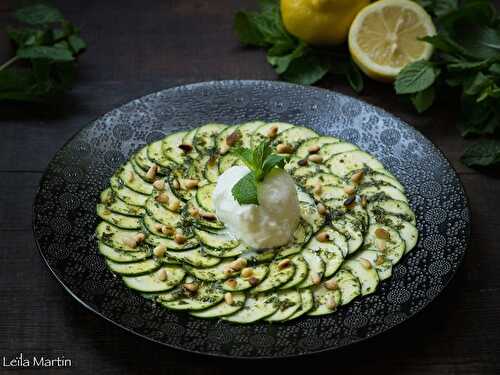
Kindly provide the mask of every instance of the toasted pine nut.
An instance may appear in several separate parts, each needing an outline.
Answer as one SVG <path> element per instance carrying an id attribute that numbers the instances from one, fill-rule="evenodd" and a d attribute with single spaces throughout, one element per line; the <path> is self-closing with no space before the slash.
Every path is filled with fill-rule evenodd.
<path id="1" fill-rule="evenodd" d="M 132 182 L 134 179 L 134 174 L 133 172 L 129 170 L 126 177 L 128 182 Z"/>
<path id="2" fill-rule="evenodd" d="M 325 287 L 330 290 L 334 290 L 338 289 L 338 285 L 336 281 L 337 280 L 331 279 L 327 281 L 324 284 Z"/>
<path id="3" fill-rule="evenodd" d="M 167 203 L 169 202 L 169 197 L 167 193 L 163 192 L 159 194 L 158 194 L 155 199 L 157 202 L 166 204 Z"/>
<path id="4" fill-rule="evenodd" d="M 233 146 L 241 139 L 241 135 L 242 136 L 240 131 L 236 130 L 228 136 L 226 138 L 226 144 L 231 147 L 232 146 Z"/>
<path id="5" fill-rule="evenodd" d="M 316 235 L 316 239 L 320 242 L 328 242 L 330 239 L 329 234 L 326 232 L 321 232 Z"/>
<path id="6" fill-rule="evenodd" d="M 359 184 L 364 176 L 364 172 L 365 171 L 361 170 L 355 173 L 351 176 L 351 181 L 357 184 Z"/>
<path id="7" fill-rule="evenodd" d="M 241 276 L 245 278 L 251 277 L 253 274 L 253 269 L 250 267 L 245 267 L 247 268 L 243 268 L 241 272 Z"/>
<path id="8" fill-rule="evenodd" d="M 175 232 L 174 228 L 172 226 L 168 225 L 162 225 L 161 230 L 162 233 L 166 235 L 173 235 Z"/>
<path id="9" fill-rule="evenodd" d="M 281 260 L 278 264 L 278 269 L 280 269 L 280 270 L 288 267 L 291 263 L 290 259 L 285 259 Z"/>
<path id="10" fill-rule="evenodd" d="M 180 201 L 176 199 L 174 200 L 172 200 L 168 206 L 168 209 L 174 212 L 177 212 L 180 208 Z"/>
<path id="11" fill-rule="evenodd" d="M 259 281 L 260 280 L 255 277 L 250 277 L 248 280 L 249 283 L 253 286 L 254 286 L 258 285 Z"/>
<path id="12" fill-rule="evenodd" d="M 306 159 L 302 159 L 300 160 L 296 163 L 300 166 L 307 166 L 308 164 L 308 160 Z"/>
<path id="13" fill-rule="evenodd" d="M 363 268 L 367 269 L 371 269 L 372 267 L 371 263 L 366 259 L 364 258 L 359 258 L 359 261 Z"/>
<path id="14" fill-rule="evenodd" d="M 201 217 L 205 219 L 205 220 L 212 221 L 216 220 L 217 218 L 215 214 L 207 212 L 202 212 L 201 215 Z"/>
<path id="15" fill-rule="evenodd" d="M 308 157 L 309 162 L 310 161 L 319 164 L 323 162 L 323 160 L 322 156 L 315 154 L 313 154 Z"/>
<path id="16" fill-rule="evenodd" d="M 134 235 L 131 237 L 127 238 L 123 240 L 123 243 L 127 246 L 134 249 L 137 247 L 137 242 Z"/>
<path id="17" fill-rule="evenodd" d="M 190 292 L 194 293 L 194 292 L 198 291 L 199 287 L 197 283 L 185 283 L 184 285 L 183 283 L 183 288 Z"/>
<path id="18" fill-rule="evenodd" d="M 384 229 L 382 228 L 377 228 L 375 231 L 375 235 L 377 238 L 386 240 L 390 239 L 390 233 Z"/>
<path id="19" fill-rule="evenodd" d="M 384 257 L 379 255 L 380 256 L 377 256 L 376 260 L 375 264 L 376 262 L 376 265 L 381 265 L 383 264 L 385 260 Z"/>
<path id="20" fill-rule="evenodd" d="M 317 206 L 318 211 L 320 214 L 321 215 L 326 215 L 327 213 L 327 208 L 321 203 L 320 202 Z"/>
<path id="21" fill-rule="evenodd" d="M 158 279 L 161 281 L 165 281 L 167 278 L 167 273 L 165 269 L 160 269 L 158 272 Z"/>
<path id="22" fill-rule="evenodd" d="M 191 217 L 195 218 L 199 218 L 200 216 L 200 211 L 195 207 L 190 207 L 188 210 L 189 213 Z"/>
<path id="23" fill-rule="evenodd" d="M 330 296 L 327 297 L 326 304 L 327 308 L 331 310 L 335 310 L 337 306 L 337 304 L 334 297 L 330 295 Z"/>
<path id="24" fill-rule="evenodd" d="M 238 271 L 244 268 L 247 264 L 247 260 L 244 258 L 239 258 L 229 264 L 229 267 L 234 270 L 237 271 Z"/>
<path id="25" fill-rule="evenodd" d="M 278 126 L 274 125 L 273 126 L 269 128 L 266 135 L 268 135 L 266 136 L 272 139 L 275 138 L 278 132 Z"/>
<path id="26" fill-rule="evenodd" d="M 155 189 L 161 191 L 165 189 L 165 181 L 161 179 L 154 181 L 153 186 Z"/>
<path id="27" fill-rule="evenodd" d="M 174 237 L 174 241 L 178 244 L 184 244 L 187 240 L 187 239 L 183 234 L 177 233 Z"/>
<path id="28" fill-rule="evenodd" d="M 149 180 L 154 180 L 155 176 L 156 178 L 157 169 L 158 171 L 158 166 L 156 165 L 152 165 L 147 172 L 146 177 Z"/>
<path id="29" fill-rule="evenodd" d="M 313 189 L 313 193 L 316 195 L 321 195 L 322 190 L 322 186 L 320 182 L 318 180 L 314 185 Z"/>
<path id="30" fill-rule="evenodd" d="M 137 234 L 136 234 L 134 238 L 135 238 L 136 242 L 139 243 L 143 241 L 144 241 L 145 237 L 145 234 L 143 233 L 139 233 Z"/>
<path id="31" fill-rule="evenodd" d="M 361 195 L 360 199 L 360 203 L 363 208 L 365 208 L 367 205 L 368 204 L 368 200 L 366 196 L 365 195 Z"/>
<path id="32" fill-rule="evenodd" d="M 228 144 L 223 143 L 221 146 L 219 151 L 221 155 L 225 155 L 230 149 L 230 146 L 226 145 Z"/>
<path id="33" fill-rule="evenodd" d="M 386 243 L 385 240 L 377 239 L 375 241 L 377 249 L 382 252 L 385 251 L 386 247 Z"/>
<path id="34" fill-rule="evenodd" d="M 193 149 L 192 145 L 188 144 L 182 144 L 178 146 L 184 153 L 189 153 Z"/>
<path id="35" fill-rule="evenodd" d="M 224 294 L 224 299 L 226 304 L 231 305 L 232 305 L 234 301 L 233 300 L 233 296 L 231 292 L 228 292 Z"/>
<path id="36" fill-rule="evenodd" d="M 350 195 L 354 195 L 356 193 L 356 189 L 353 186 L 347 185 L 345 186 L 344 186 L 343 190 L 346 194 Z"/>
<path id="37" fill-rule="evenodd" d="M 319 285 L 321 282 L 321 278 L 318 274 L 314 274 L 312 277 L 312 281 L 314 285 Z"/>
<path id="38" fill-rule="evenodd" d="M 290 154 L 293 152 L 293 148 L 291 145 L 287 144 L 278 144 L 276 148 L 277 152 L 283 154 Z"/>
<path id="39" fill-rule="evenodd" d="M 236 272 L 233 268 L 228 265 L 226 266 L 225 266 L 223 271 L 225 275 L 231 275 Z"/>
<path id="40" fill-rule="evenodd" d="M 178 180 L 173 180 L 172 185 L 175 190 L 179 190 L 180 188 L 180 184 Z"/>
<path id="41" fill-rule="evenodd" d="M 192 179 L 185 179 L 182 181 L 182 185 L 187 189 L 193 189 L 198 187 L 199 181 L 200 180 Z"/>
<path id="42" fill-rule="evenodd" d="M 153 253 L 156 257 L 163 257 L 165 253 L 166 249 L 166 246 L 162 244 L 160 244 L 154 248 Z"/>
<path id="43" fill-rule="evenodd" d="M 231 288 L 235 288 L 237 285 L 237 281 L 234 279 L 229 279 L 224 282 Z"/>
<path id="44" fill-rule="evenodd" d="M 309 146 L 307 150 L 309 154 L 314 154 L 318 152 L 319 152 L 320 148 L 320 146 L 318 145 L 313 145 Z"/>
<path id="45" fill-rule="evenodd" d="M 163 225 L 159 223 L 155 223 L 153 226 L 155 230 L 156 230 L 160 232 L 162 231 Z"/>

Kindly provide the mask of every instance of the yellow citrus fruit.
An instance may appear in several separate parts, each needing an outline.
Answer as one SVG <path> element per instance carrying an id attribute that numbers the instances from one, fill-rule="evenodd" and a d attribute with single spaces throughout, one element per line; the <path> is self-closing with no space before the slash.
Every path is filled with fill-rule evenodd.
<path id="1" fill-rule="evenodd" d="M 348 40 L 350 53 L 354 61 L 365 74 L 374 79 L 385 82 L 392 82 L 404 66 L 411 62 L 423 59 L 429 59 L 433 51 L 432 45 L 417 39 L 429 35 L 433 35 L 437 32 L 430 16 L 422 7 L 410 0 L 380 0 L 366 7 L 358 13 L 351 26 Z"/>
<path id="2" fill-rule="evenodd" d="M 350 25 L 358 12 L 371 2 L 368 0 L 281 0 L 280 4 L 283 23 L 288 32 L 300 39 L 310 44 L 317 45 L 334 45 L 343 43 L 346 40 Z"/>

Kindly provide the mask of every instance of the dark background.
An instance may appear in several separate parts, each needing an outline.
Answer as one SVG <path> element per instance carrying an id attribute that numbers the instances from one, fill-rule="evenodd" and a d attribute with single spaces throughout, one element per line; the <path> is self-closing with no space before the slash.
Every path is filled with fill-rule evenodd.
<path id="1" fill-rule="evenodd" d="M 153 344 L 120 329 L 93 314 L 71 297 L 51 275 L 36 250 L 31 229 L 32 204 L 41 174 L 54 154 L 70 136 L 98 116 L 136 97 L 183 83 L 221 79 L 277 79 L 261 51 L 241 48 L 232 30 L 232 18 L 237 9 L 254 7 L 255 1 L 217 0 L 140 0 L 91 0 L 63 1 L 55 1 L 67 17 L 80 27 L 89 47 L 80 62 L 78 83 L 62 102 L 49 111 L 24 106 L 0 105 L 0 372 L 15 373 L 1 368 L 2 357 L 12 358 L 21 352 L 25 355 L 42 354 L 48 357 L 65 356 L 73 361 L 72 369 L 52 370 L 24 370 L 20 373 L 124 374 L 182 373 L 199 374 L 232 373 L 244 370 L 265 371 L 275 366 L 282 370 L 303 365 L 331 373 L 440 374 L 500 374 L 500 249 L 499 180 L 496 176 L 481 174 L 462 165 L 458 159 L 465 144 L 455 127 L 458 102 L 448 99 L 424 116 L 418 116 L 395 97 L 390 86 L 374 83 L 368 84 L 361 98 L 394 113 L 424 133 L 445 153 L 461 177 L 471 202 L 473 224 L 472 243 L 464 263 L 451 285 L 427 310 L 395 330 L 364 342 L 338 351 L 303 358 L 272 361 L 239 361 L 211 358 L 185 353 Z M 0 62 L 6 61 L 13 52 L 4 33 L 0 31 Z M 351 95 L 355 94 L 340 80 L 326 79 L 321 85 Z M 10 6 L 5 0 L 0 0 L 0 29 L 7 23 Z"/>

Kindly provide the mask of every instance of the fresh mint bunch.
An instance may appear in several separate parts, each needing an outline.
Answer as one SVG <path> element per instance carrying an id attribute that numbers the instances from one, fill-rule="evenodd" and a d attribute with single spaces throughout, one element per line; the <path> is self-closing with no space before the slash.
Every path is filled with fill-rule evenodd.
<path id="1" fill-rule="evenodd" d="M 275 168 L 284 168 L 286 157 L 272 153 L 272 149 L 269 142 L 263 140 L 255 149 L 243 148 L 236 148 L 232 153 L 237 155 L 250 170 L 248 174 L 243 177 L 233 186 L 232 191 L 233 196 L 238 203 L 243 204 L 259 204 L 257 190 L 258 184 Z"/>
<path id="2" fill-rule="evenodd" d="M 36 102 L 44 102 L 69 89 L 74 81 L 76 70 L 75 58 L 87 47 L 85 41 L 80 37 L 78 28 L 65 19 L 59 10 L 51 6 L 43 4 L 37 4 L 19 9 L 13 14 L 18 23 L 17 27 L 11 26 L 7 28 L 7 35 L 16 47 L 15 55 L 9 60 L 0 66 L 0 101 L 5 100 Z M 13 66 L 18 62 L 25 62 L 20 66 Z"/>
<path id="3" fill-rule="evenodd" d="M 267 50 L 267 60 L 273 67 L 278 75 L 286 81 L 307 85 L 313 84 L 323 78 L 327 73 L 344 75 L 354 91 L 360 93 L 363 88 L 363 78 L 359 70 L 349 57 L 349 53 L 346 47 L 328 48 L 311 47 L 288 33 L 285 29 L 282 22 L 278 0 L 259 0 L 260 12 L 249 12 L 241 11 L 236 14 L 234 22 L 234 27 L 242 45 L 264 48 Z"/>

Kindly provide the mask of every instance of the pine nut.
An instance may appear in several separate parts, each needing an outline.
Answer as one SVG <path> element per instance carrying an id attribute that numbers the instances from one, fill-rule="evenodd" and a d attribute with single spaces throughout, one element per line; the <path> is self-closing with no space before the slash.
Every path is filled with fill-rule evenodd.
<path id="1" fill-rule="evenodd" d="M 366 259 L 364 258 L 359 258 L 359 261 L 363 268 L 367 269 L 371 269 L 372 267 L 371 263 Z"/>
<path id="2" fill-rule="evenodd" d="M 376 240 L 376 246 L 379 251 L 384 252 L 386 248 L 386 244 L 385 240 L 377 239 Z"/>
<path id="3" fill-rule="evenodd" d="M 174 237 L 174 241 L 178 244 L 184 244 L 187 240 L 187 239 L 183 234 L 177 233 Z"/>
<path id="4" fill-rule="evenodd" d="M 180 184 L 178 180 L 173 180 L 172 185 L 175 190 L 179 190 L 180 188 Z"/>
<path id="5" fill-rule="evenodd" d="M 235 288 L 237 285 L 237 281 L 234 279 L 229 279 L 224 282 L 231 288 Z"/>
<path id="6" fill-rule="evenodd" d="M 232 146 L 234 146 L 241 138 L 241 132 L 237 130 L 226 137 L 226 144 L 231 147 Z"/>
<path id="7" fill-rule="evenodd" d="M 278 269 L 280 269 L 280 270 L 288 267 L 291 263 L 290 259 L 285 259 L 281 260 L 278 264 Z"/>
<path id="8" fill-rule="evenodd" d="M 134 236 L 131 237 L 127 238 L 123 240 L 124 245 L 125 245 L 133 249 L 135 249 L 137 246 L 137 242 Z"/>
<path id="9" fill-rule="evenodd" d="M 155 223 L 153 226 L 155 230 L 161 232 L 163 227 L 163 225 L 159 223 Z"/>
<path id="10" fill-rule="evenodd" d="M 155 199 L 157 202 L 165 204 L 169 202 L 169 197 L 167 193 L 163 192 L 159 194 L 158 194 Z"/>
<path id="11" fill-rule="evenodd" d="M 283 154 L 290 154 L 293 152 L 293 148 L 291 145 L 287 144 L 278 144 L 276 148 L 277 152 Z"/>
<path id="12" fill-rule="evenodd" d="M 241 272 L 241 276 L 245 278 L 251 277 L 253 274 L 253 269 L 250 267 L 245 267 L 247 268 L 243 268 Z"/>
<path id="13" fill-rule="evenodd" d="M 233 297 L 232 293 L 228 292 L 224 294 L 224 299 L 226 304 L 231 305 L 232 305 L 234 301 L 233 302 Z"/>
<path id="14" fill-rule="evenodd" d="M 318 211 L 320 215 L 324 215 L 323 216 L 327 214 L 327 208 L 321 203 L 320 202 L 317 206 Z"/>
<path id="15" fill-rule="evenodd" d="M 165 269 L 160 269 L 158 272 L 158 279 L 161 281 L 165 281 L 167 278 L 167 273 Z"/>
<path id="16" fill-rule="evenodd" d="M 158 166 L 156 165 L 152 165 L 147 172 L 146 177 L 149 180 L 154 180 L 155 176 L 156 178 L 157 169 L 158 171 Z"/>
<path id="17" fill-rule="evenodd" d="M 360 199 L 360 203 L 363 208 L 365 208 L 367 205 L 368 204 L 368 200 L 366 196 L 365 195 L 361 195 Z"/>
<path id="18" fill-rule="evenodd" d="M 319 152 L 320 148 L 320 146 L 316 145 L 313 145 L 309 146 L 307 150 L 309 154 L 314 154 L 318 152 Z"/>
<path id="19" fill-rule="evenodd" d="M 346 194 L 350 195 L 350 196 L 355 194 L 356 193 L 356 189 L 353 186 L 347 185 L 345 186 L 344 186 L 343 190 Z"/>
<path id="20" fill-rule="evenodd" d="M 223 143 L 225 144 L 222 144 L 219 151 L 221 155 L 225 155 L 230 149 L 230 148 L 227 144 Z"/>
<path id="21" fill-rule="evenodd" d="M 132 171 L 128 171 L 127 176 L 127 180 L 128 182 L 132 182 L 134 179 L 134 173 Z"/>
<path id="22" fill-rule="evenodd" d="M 320 242 L 328 242 L 330 239 L 329 234 L 326 232 L 321 232 L 316 235 L 316 239 Z"/>
<path id="23" fill-rule="evenodd" d="M 319 285 L 321 282 L 321 278 L 318 274 L 314 274 L 312 277 L 312 281 L 314 285 Z"/>
<path id="24" fill-rule="evenodd" d="M 173 235 L 175 232 L 174 228 L 172 226 L 168 225 L 162 225 L 161 230 L 162 233 L 166 235 Z"/>
<path id="25" fill-rule="evenodd" d="M 272 139 L 275 138 L 278 132 L 278 126 L 274 125 L 273 126 L 269 128 L 266 135 L 267 135 L 267 137 Z"/>
<path id="26" fill-rule="evenodd" d="M 154 181 L 153 186 L 155 189 L 161 191 L 165 189 L 165 181 L 160 179 L 161 180 L 158 180 Z"/>
<path id="27" fill-rule="evenodd" d="M 313 193 L 316 195 L 321 195 L 322 191 L 322 186 L 320 182 L 318 180 L 314 185 L 313 189 Z"/>
<path id="28" fill-rule="evenodd" d="M 338 289 L 338 284 L 335 279 L 331 279 L 327 281 L 324 284 L 325 287 L 330 290 L 334 290 Z"/>
<path id="29" fill-rule="evenodd" d="M 247 264 L 247 260 L 244 258 L 239 258 L 229 264 L 229 267 L 234 270 L 237 271 L 238 271 L 244 268 Z"/>
<path id="30" fill-rule="evenodd" d="M 136 242 L 139 243 L 145 240 L 145 234 L 143 233 L 139 233 L 137 234 L 136 234 L 134 238 L 135 238 Z"/>
<path id="31" fill-rule="evenodd" d="M 303 167 L 304 166 L 308 166 L 308 160 L 306 159 L 302 159 L 297 162 L 298 165 Z"/>
<path id="32" fill-rule="evenodd" d="M 330 295 L 331 296 L 328 296 L 325 305 L 326 303 L 327 308 L 331 310 L 335 310 L 337 306 L 337 304 L 334 297 Z"/>
<path id="33" fill-rule="evenodd" d="M 253 286 L 254 286 L 258 285 L 259 281 L 256 277 L 250 277 L 248 280 L 249 283 Z"/>
<path id="34" fill-rule="evenodd" d="M 183 179 L 181 185 L 182 185 L 187 189 L 192 189 L 197 188 L 199 184 L 199 180 L 193 179 Z"/>
<path id="35" fill-rule="evenodd" d="M 383 264 L 385 260 L 384 257 L 379 255 L 380 256 L 377 256 L 375 264 L 379 266 Z"/>
<path id="36" fill-rule="evenodd" d="M 315 154 L 313 154 L 308 157 L 309 162 L 310 161 L 319 164 L 323 162 L 323 160 L 322 156 Z"/>
<path id="37" fill-rule="evenodd" d="M 186 154 L 192 151 L 193 148 L 192 145 L 188 144 L 182 144 L 178 146 L 179 148 L 180 149 Z"/>
<path id="38" fill-rule="evenodd" d="M 156 257 L 163 257 L 165 253 L 166 249 L 166 246 L 162 244 L 160 244 L 154 248 L 153 253 Z"/>
<path id="39" fill-rule="evenodd" d="M 343 202 L 343 204 L 345 207 L 350 208 L 354 207 L 355 203 L 355 196 L 352 196 L 348 198 Z"/>
<path id="40" fill-rule="evenodd" d="M 351 176 L 351 181 L 357 184 L 359 184 L 363 178 L 364 176 L 364 172 L 365 171 L 361 170 L 355 173 Z"/>
<path id="41" fill-rule="evenodd" d="M 382 228 L 377 228 L 375 231 L 375 235 L 377 238 L 386 240 L 390 239 L 390 233 L 384 229 Z"/>
<path id="42" fill-rule="evenodd" d="M 217 218 L 215 214 L 207 212 L 202 212 L 201 215 L 202 218 L 209 221 L 215 221 Z"/>
<path id="43" fill-rule="evenodd" d="M 236 272 L 233 268 L 228 265 L 224 267 L 224 271 L 223 271 L 225 275 L 231 275 Z"/>
<path id="44" fill-rule="evenodd" d="M 200 216 L 200 211 L 195 207 L 190 207 L 188 210 L 189 213 L 191 217 L 195 218 L 199 218 Z"/>
<path id="45" fill-rule="evenodd" d="M 180 207 L 180 201 L 176 199 L 174 200 L 172 200 L 168 206 L 168 209 L 174 212 L 175 212 L 179 211 Z"/>
<path id="46" fill-rule="evenodd" d="M 198 291 L 199 287 L 197 283 L 185 283 L 184 285 L 183 283 L 183 288 L 192 293 L 194 293 Z"/>

